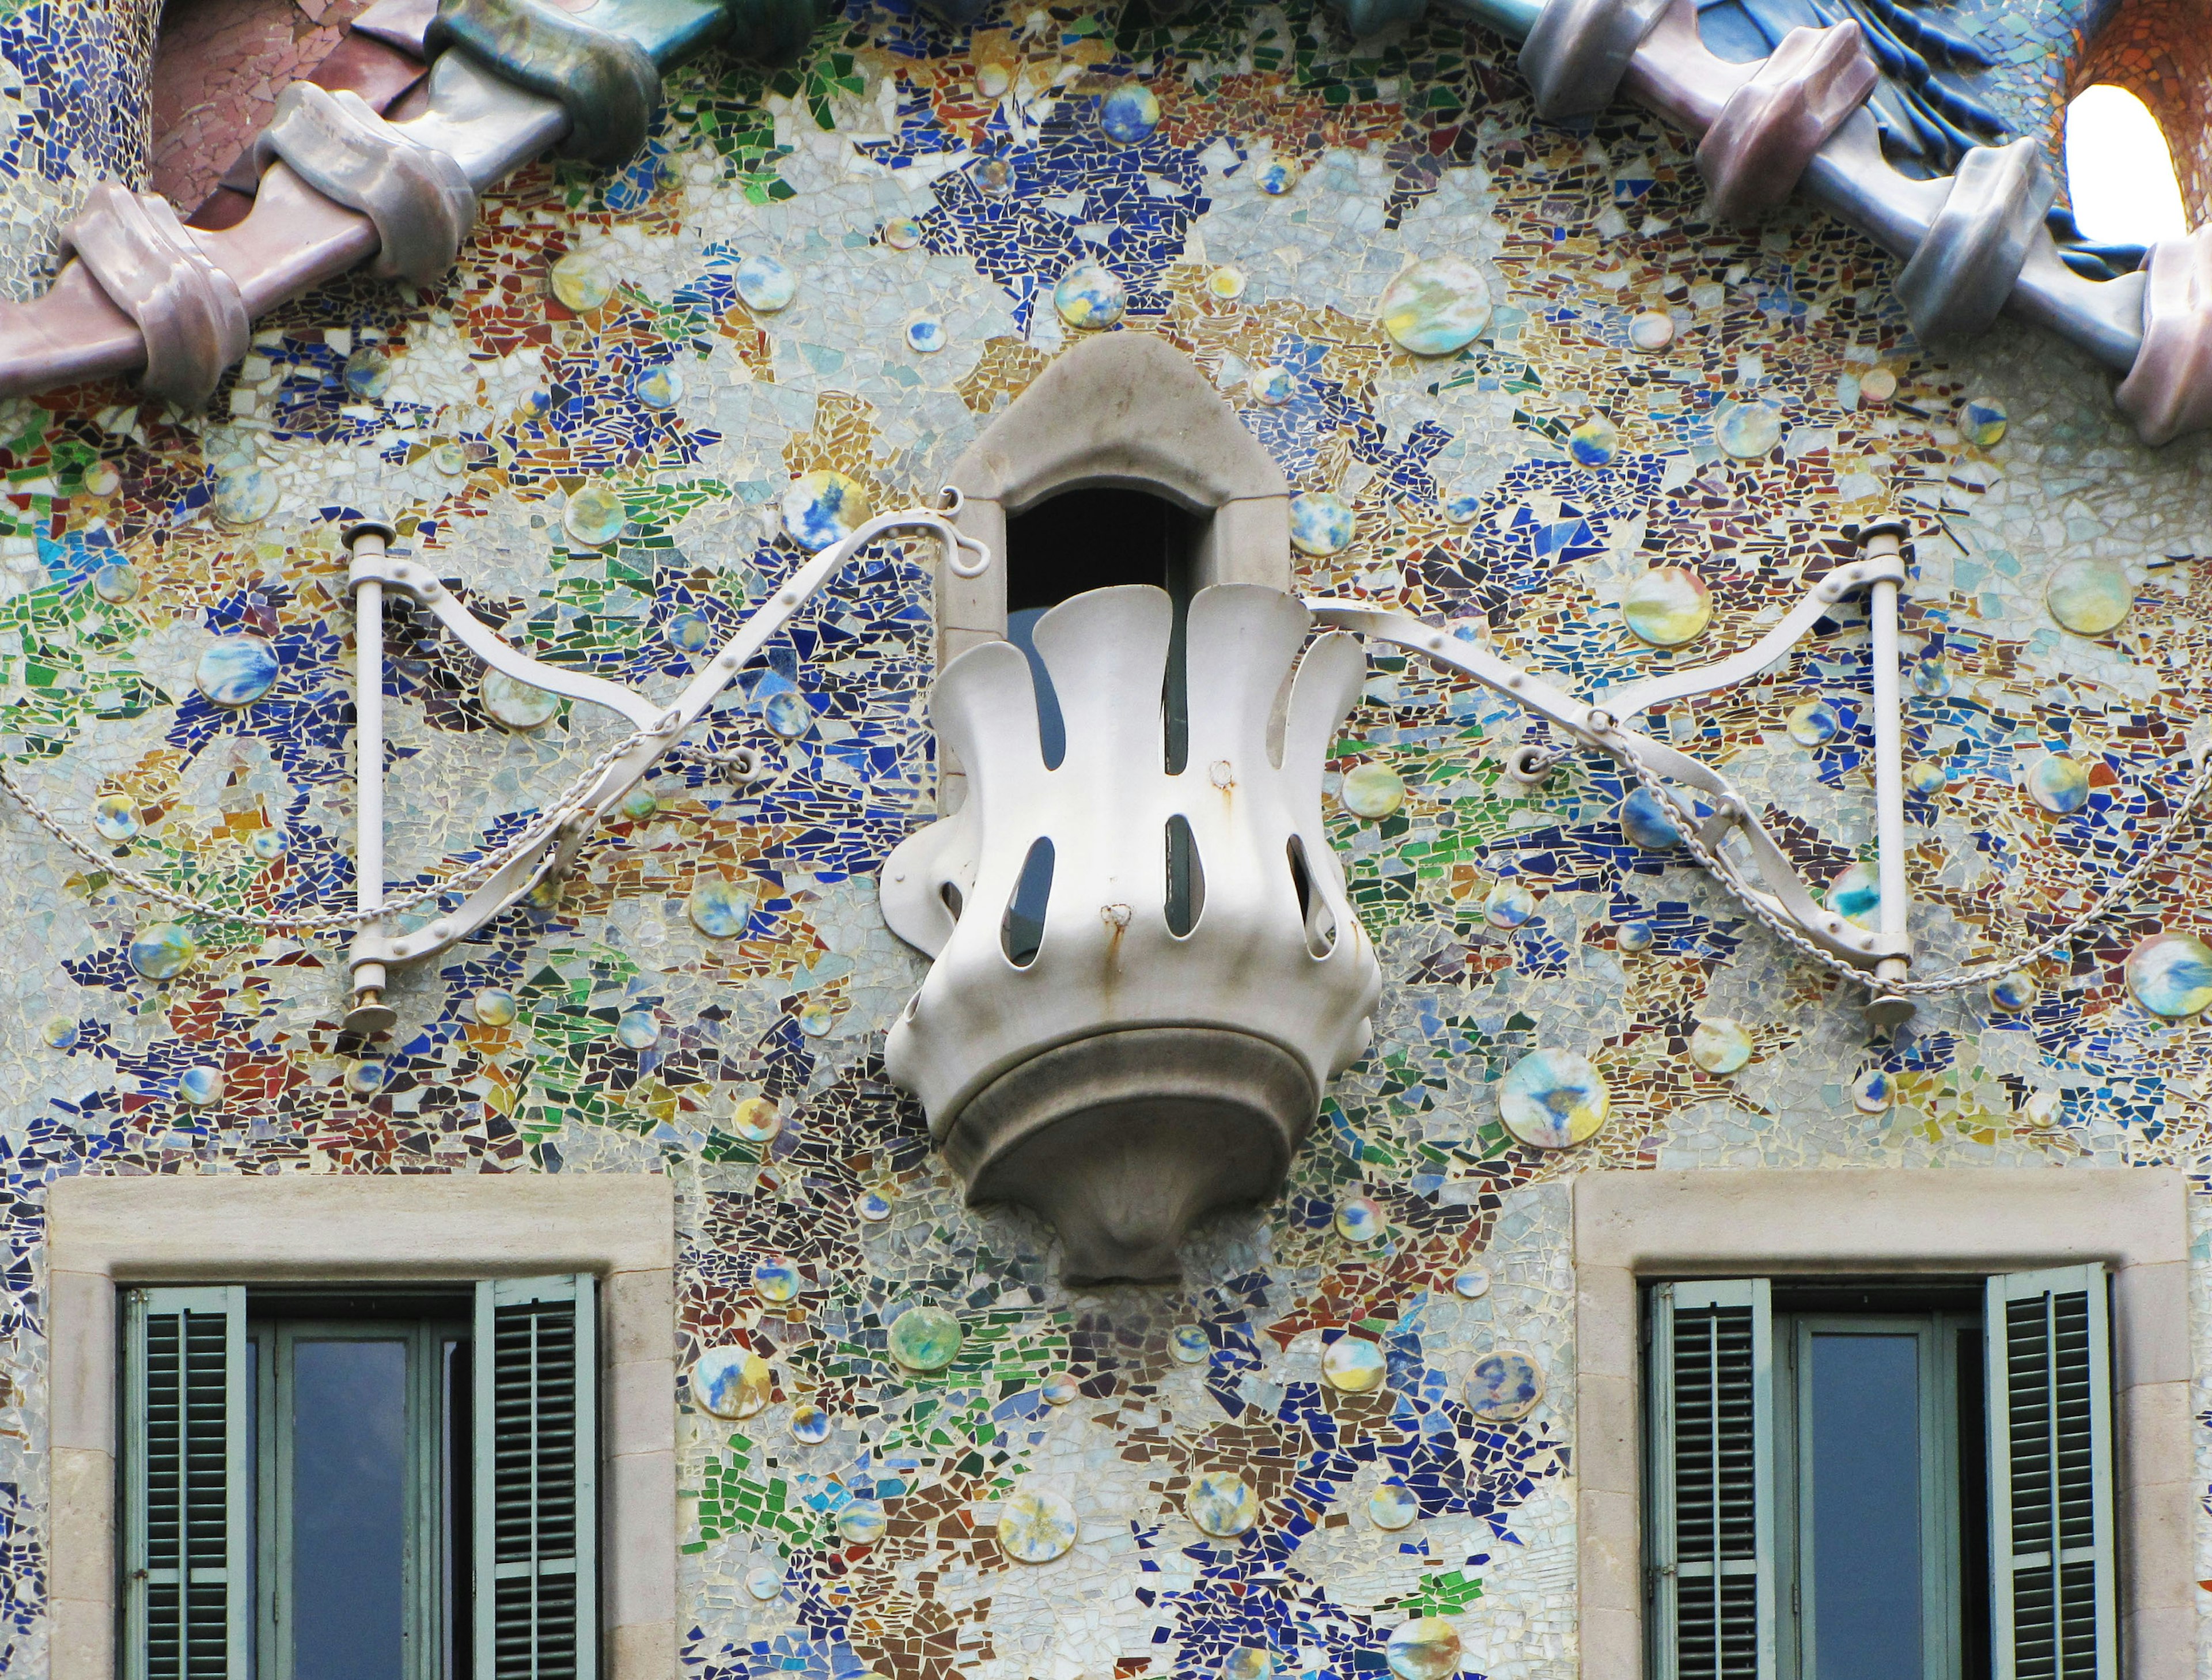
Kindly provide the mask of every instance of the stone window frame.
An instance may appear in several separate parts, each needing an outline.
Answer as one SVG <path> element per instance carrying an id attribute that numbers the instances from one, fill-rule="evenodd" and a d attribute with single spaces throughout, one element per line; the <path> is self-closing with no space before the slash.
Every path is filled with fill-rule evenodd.
<path id="1" fill-rule="evenodd" d="M 1639 1286 L 1646 1281 L 1750 1275 L 1801 1277 L 1839 1273 L 1985 1275 L 2100 1261 L 2112 1269 L 2118 1614 L 2122 1680 L 2195 1680 L 2198 1616 L 2195 1564 L 2198 1504 L 2191 1403 L 2188 1177 L 2177 1169 L 2118 1167 L 1591 1171 L 1573 1181 L 1579 1671 L 1588 1680 L 1627 1680 L 1647 1672 L 1643 1594 L 1643 1380 Z"/>
<path id="2" fill-rule="evenodd" d="M 1195 557 L 1194 587 L 1242 581 L 1291 592 L 1291 486 L 1281 469 L 1190 356 L 1153 332 L 1125 330 L 1088 336 L 1048 365 L 956 461 L 946 479 L 964 498 L 955 524 L 989 546 L 994 563 L 975 579 L 962 579 L 939 559 L 934 577 L 938 669 L 975 645 L 1006 639 L 1007 520 L 1063 491 L 1098 486 L 1140 490 L 1207 519 Z M 964 794 L 964 776 L 955 764 L 940 764 L 940 805 L 949 812 Z"/>
<path id="3" fill-rule="evenodd" d="M 676 1671 L 677 1504 L 673 1192 L 665 1177 L 642 1174 L 74 1177 L 58 1180 L 48 1192 L 46 1252 L 49 1363 L 47 1577 L 52 1680 L 114 1680 L 117 1666 L 118 1287 L 163 1282 L 416 1284 L 572 1272 L 592 1272 L 601 1281 L 601 1601 L 608 1680 L 664 1680 Z"/>

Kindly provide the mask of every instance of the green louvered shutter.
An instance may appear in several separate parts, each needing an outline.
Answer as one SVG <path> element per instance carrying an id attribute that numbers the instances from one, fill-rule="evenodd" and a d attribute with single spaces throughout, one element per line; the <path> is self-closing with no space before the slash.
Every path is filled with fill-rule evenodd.
<path id="1" fill-rule="evenodd" d="M 125 1616 L 124 1665 L 126 1680 L 242 1680 L 250 1673 L 251 1577 L 245 1552 L 251 1538 L 244 1291 L 241 1287 L 137 1288 L 126 1292 L 124 1412 Z"/>
<path id="2" fill-rule="evenodd" d="M 2110 1342 L 2106 1275 L 2101 1264 L 1992 1277 L 1988 1281 L 1985 1324 L 1988 1348 L 1994 1671 L 1997 1680 L 2113 1680 L 2117 1671 L 2113 1542 Z"/>
<path id="3" fill-rule="evenodd" d="M 1765 1279 L 1662 1285 L 1655 1291 L 1651 1324 L 1649 1556 L 1654 1680 L 1774 1680 L 1776 1660 L 1772 1511 L 1771 1294 Z"/>
<path id="4" fill-rule="evenodd" d="M 488 1281 L 477 1285 L 474 1348 L 475 1675 L 477 1680 L 595 1680 L 598 1673 L 595 1290 L 590 1275 Z"/>

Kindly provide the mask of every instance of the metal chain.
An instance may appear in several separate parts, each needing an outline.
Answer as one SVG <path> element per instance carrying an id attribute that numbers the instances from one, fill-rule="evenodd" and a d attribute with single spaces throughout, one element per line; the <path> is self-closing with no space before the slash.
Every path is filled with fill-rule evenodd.
<path id="1" fill-rule="evenodd" d="M 648 738 L 645 731 L 634 732 L 599 755 L 553 803 L 544 807 L 501 848 L 428 885 L 386 899 L 374 910 L 288 915 L 246 911 L 201 902 L 143 873 L 124 867 L 83 843 L 20 783 L 5 761 L 0 761 L 0 783 L 46 831 L 83 861 L 131 891 L 186 914 L 270 933 L 316 933 L 358 929 L 424 905 L 491 876 L 540 846 L 551 844 L 556 830 L 586 804 L 591 788 L 606 769 Z"/>
<path id="2" fill-rule="evenodd" d="M 1673 788 L 1646 766 L 1627 737 L 1609 723 L 1591 731 L 1592 738 L 1625 764 L 1637 782 L 1675 817 L 1677 831 L 1689 852 L 1742 907 L 1783 942 L 1838 975 L 1879 995 L 1935 995 L 1965 989 L 2043 960 L 2068 947 L 2089 928 L 2125 905 L 2147 868 L 2164 856 L 2197 808 L 2212 790 L 2212 758 L 2191 781 L 2168 821 L 2141 849 L 2132 862 L 2110 881 L 2095 905 L 2036 944 L 1943 973 L 1917 978 L 1887 982 L 1824 949 L 1752 892 L 1729 862 L 1706 844 L 1698 831 L 1698 819 Z"/>

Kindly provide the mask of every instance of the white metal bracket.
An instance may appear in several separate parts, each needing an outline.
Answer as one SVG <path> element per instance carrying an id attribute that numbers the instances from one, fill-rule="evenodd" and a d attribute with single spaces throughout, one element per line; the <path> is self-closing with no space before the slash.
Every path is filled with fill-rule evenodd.
<path id="1" fill-rule="evenodd" d="M 539 689 L 612 710 L 631 724 L 633 734 L 600 759 L 568 802 L 572 807 L 543 847 L 515 857 L 422 928 L 398 934 L 373 921 L 356 932 L 348 953 L 354 1001 L 343 1023 L 346 1032 L 367 1038 L 390 1030 L 397 1017 L 382 996 L 389 969 L 441 953 L 532 892 L 568 875 L 591 831 L 678 741 L 727 685 L 811 596 L 864 548 L 896 532 L 925 532 L 938 538 L 951 570 L 962 577 L 979 576 L 992 562 L 988 548 L 952 525 L 960 496 L 949 489 L 942 509 L 905 508 L 873 518 L 807 562 L 749 615 L 736 632 L 672 700 L 657 701 L 626 685 L 531 657 L 482 623 L 426 566 L 389 552 L 392 528 L 374 521 L 354 525 L 343 533 L 352 556 L 349 575 L 356 617 L 357 886 L 359 910 L 372 913 L 384 905 L 384 655 L 382 609 L 387 590 L 421 605 L 487 666 Z"/>
<path id="2" fill-rule="evenodd" d="M 1305 602 L 1319 622 L 1406 648 L 1449 670 L 1474 678 L 1585 746 L 1595 746 L 1694 794 L 1711 812 L 1698 825 L 1698 837 L 1721 865 L 1724 886 L 1763 909 L 1828 956 L 1869 976 L 1875 983 L 1867 1013 L 1875 1027 L 1893 1027 L 1911 1018 L 1911 998 L 1886 988 L 1906 977 L 1912 955 L 1905 874 L 1898 593 L 1906 577 L 1903 523 L 1887 520 L 1859 532 L 1863 558 L 1832 570 L 1810 587 L 1782 620 L 1751 647 L 1705 666 L 1606 691 L 1596 703 L 1585 702 L 1474 643 L 1407 615 L 1320 597 Z M 1862 591 L 1868 595 L 1872 644 L 1877 856 L 1881 902 L 1877 928 L 1864 930 L 1826 906 L 1735 786 L 1720 772 L 1629 726 L 1627 718 L 1662 701 L 1708 691 L 1744 680 L 1782 658 L 1835 602 Z M 1540 767 L 1522 765 L 1523 779 Z"/>

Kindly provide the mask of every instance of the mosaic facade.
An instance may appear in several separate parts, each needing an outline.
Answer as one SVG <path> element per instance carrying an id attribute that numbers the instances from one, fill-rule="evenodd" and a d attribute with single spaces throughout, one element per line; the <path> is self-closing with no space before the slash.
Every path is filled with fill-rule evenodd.
<path id="1" fill-rule="evenodd" d="M 103 384 L 0 406 L 0 751 L 60 819 L 129 867 L 229 906 L 304 909 L 342 895 L 351 875 L 351 628 L 340 526 L 374 513 L 503 632 L 544 658 L 667 691 L 802 559 L 777 510 L 794 476 L 842 472 L 880 509 L 932 498 L 950 462 L 1076 336 L 1052 294 L 1079 260 L 1102 264 L 1126 294 L 1117 330 L 1158 333 L 1194 358 L 1302 493 L 1346 504 L 1350 540 L 1298 561 L 1301 583 L 1446 621 L 1581 693 L 1745 646 L 1886 510 L 1914 521 L 1911 859 L 1926 968 L 1995 957 L 2080 912 L 2171 813 L 2212 716 L 2212 445 L 2140 446 L 2086 356 L 2014 322 L 1940 359 L 1912 340 L 1873 245 L 1798 207 L 1749 232 L 1714 226 L 1680 137 L 1622 106 L 1581 131 L 1539 125 L 1499 39 L 1441 15 L 1352 45 L 1318 11 L 1206 0 L 1177 16 L 1023 5 L 957 31 L 901 4 L 837 19 L 797 70 L 762 73 L 708 54 L 674 70 L 647 149 L 622 170 L 533 165 L 488 198 L 457 271 L 429 291 L 358 277 L 280 307 L 200 417 Z M 1499 697 L 1382 652 L 1330 763 L 1331 823 L 1387 978 L 1372 1048 L 1337 1084 L 1279 1201 L 1204 1231 L 1180 1287 L 1066 1290 L 1040 1223 L 961 1201 L 880 1050 L 925 964 L 883 926 L 873 871 L 934 809 L 929 553 L 873 551 L 738 680 L 696 744 L 769 753 L 759 784 L 676 758 L 591 847 L 571 888 L 394 983 L 389 1045 L 342 1043 L 343 947 L 163 911 L 76 861 L 14 808 L 0 819 L 7 1270 L 0 1292 L 0 1671 L 44 1672 L 42 1199 L 65 1173 L 665 1172 L 680 1190 L 684 1354 L 755 1354 L 769 1373 L 729 1419 L 684 1396 L 683 1660 L 701 1679 L 1115 1680 L 1174 1675 L 1376 1672 L 1409 1618 L 1449 1618 L 1471 1675 L 1559 1680 L 1575 1671 L 1572 1290 L 1565 1183 L 1589 1166 L 2201 1165 L 2212 1147 L 2211 1026 L 2146 1010 L 2123 971 L 2154 934 L 2212 934 L 2212 867 L 2194 821 L 2134 909 L 2060 962 L 1924 1006 L 1909 1033 L 1870 1044 L 1853 990 L 1784 953 L 1681 855 L 1632 842 L 1613 761 L 1577 754 L 1533 789 L 1502 770 L 1530 730 Z M 611 720 L 565 703 L 532 728 L 501 727 L 471 659 L 421 618 L 391 630 L 391 875 L 401 886 L 496 843 L 617 735 Z M 1752 789 L 1808 878 L 1827 882 L 1872 855 L 1866 631 L 1850 607 L 1757 681 L 1667 708 L 1655 729 Z M 52 207 L 140 154 L 73 105 L 94 82 L 127 114 L 145 29 L 43 0 L 6 21 L 10 279 L 41 271 Z M 2028 132 L 2048 132 L 2087 18 L 2057 0 L 1967 15 L 2001 64 L 1981 93 Z M 1479 265 L 1498 307 L 1466 350 L 1419 359 L 1383 331 L 1378 300 L 1408 261 L 1450 253 Z M 1500 1117 L 1506 1073 L 1538 1049 L 1586 1056 L 1610 1092 L 1603 1128 L 1559 1151 L 1518 1142 Z M 1626 628 L 1629 592 L 1655 565 L 1686 569 L 1711 598 L 1710 629 L 1667 652 Z M 2118 593 L 2119 621 L 2083 635 L 2070 590 Z M 796 283 L 747 302 L 740 267 L 765 256 Z M 1257 1525 L 1219 1538 L 1206 1513 L 1249 1494 Z M 2211 1263 L 2199 1268 L 2198 1335 L 2212 1335 Z M 738 912 L 702 934 L 702 892 Z"/>

